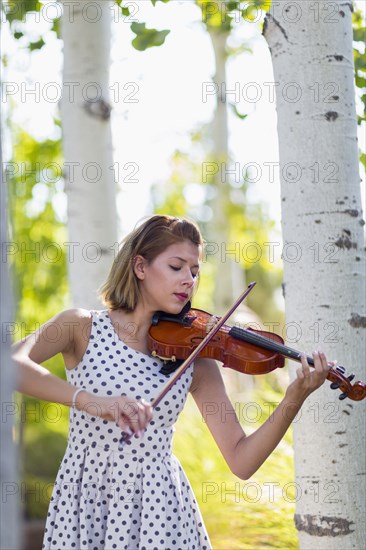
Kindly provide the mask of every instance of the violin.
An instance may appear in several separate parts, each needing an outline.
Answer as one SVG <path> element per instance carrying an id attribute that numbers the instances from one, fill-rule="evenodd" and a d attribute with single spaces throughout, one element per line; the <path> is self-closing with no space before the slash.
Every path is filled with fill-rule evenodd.
<path id="1" fill-rule="evenodd" d="M 256 283 L 252 282 L 223 317 L 218 319 L 203 310 L 195 309 L 188 303 L 178 315 L 168 314 L 164 312 L 156 312 L 152 318 L 152 322 L 148 335 L 148 347 L 151 355 L 159 358 L 165 362 L 174 363 L 178 365 L 158 396 L 150 404 L 155 408 L 178 379 L 197 357 L 211 358 L 222 362 L 224 367 L 228 367 L 240 372 L 254 375 L 267 373 L 284 366 L 285 357 L 301 362 L 301 353 L 285 345 L 282 337 L 274 333 L 249 328 L 245 329 L 236 326 L 230 327 L 225 325 L 227 320 L 252 289 Z M 331 382 L 330 388 L 334 390 L 339 389 L 343 392 L 339 396 L 340 401 L 347 398 L 357 401 L 364 399 L 366 395 L 366 385 L 361 381 L 351 384 L 355 376 L 353 373 L 346 377 L 346 369 L 342 366 L 330 367 L 327 377 Z M 123 446 L 131 437 L 131 433 L 123 432 L 119 443 L 119 450 L 123 450 Z M 307 360 L 310 366 L 314 366 L 313 357 L 307 356 Z M 217 322 L 212 327 L 212 320 Z"/>
<path id="2" fill-rule="evenodd" d="M 284 341 L 280 335 L 270 332 L 258 330 L 251 328 L 244 329 L 237 326 L 230 327 L 224 324 L 196 357 L 211 358 L 220 361 L 223 367 L 227 367 L 242 373 L 254 375 L 265 374 L 284 366 L 286 357 L 301 363 L 301 352 L 284 345 Z M 161 312 L 157 312 L 153 317 L 148 336 L 148 346 L 152 355 L 165 361 L 174 362 L 188 358 L 192 352 L 205 337 L 211 324 L 212 315 L 200 309 L 190 309 L 178 315 L 172 315 Z M 346 369 L 342 366 L 330 367 L 327 379 L 331 381 L 330 388 L 334 390 L 339 389 L 343 392 L 339 396 L 340 401 L 346 398 L 357 401 L 364 399 L 366 395 L 366 385 L 359 381 L 352 385 L 351 381 L 355 378 L 354 372 L 346 377 Z M 307 360 L 310 366 L 314 366 L 313 357 L 307 356 Z"/>

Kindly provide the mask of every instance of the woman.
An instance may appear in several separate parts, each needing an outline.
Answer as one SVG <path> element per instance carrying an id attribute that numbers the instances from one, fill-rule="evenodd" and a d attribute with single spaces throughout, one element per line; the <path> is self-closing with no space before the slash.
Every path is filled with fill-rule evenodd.
<path id="1" fill-rule="evenodd" d="M 159 309 L 177 315 L 192 297 L 197 287 L 202 240 L 199 229 L 191 222 L 168 216 L 152 216 L 126 237 L 100 294 L 107 308 L 101 311 L 74 309 L 62 312 L 15 346 L 14 356 L 19 368 L 19 391 L 38 398 L 71 406 L 68 446 L 58 474 L 50 504 L 43 548 L 122 549 L 207 549 L 211 546 L 191 488 L 179 463 L 170 451 L 173 428 L 189 390 L 203 415 L 207 402 L 218 404 L 217 412 L 206 416 L 205 420 L 231 471 L 241 479 L 247 479 L 258 469 L 279 443 L 307 396 L 324 383 L 329 369 L 324 353 L 314 353 L 315 369 L 311 371 L 304 355 L 295 381 L 290 384 L 282 401 L 269 419 L 253 434 L 246 436 L 227 397 L 219 369 L 214 361 L 207 359 L 196 360 L 175 384 L 154 411 L 149 404 L 170 377 L 161 372 L 163 362 L 148 355 L 147 336 L 153 314 Z M 39 364 L 61 352 L 64 356 L 67 381 L 57 378 Z M 122 430 L 133 435 L 120 452 L 118 446 Z M 221 414 L 222 406 L 227 413 L 223 422 Z"/>

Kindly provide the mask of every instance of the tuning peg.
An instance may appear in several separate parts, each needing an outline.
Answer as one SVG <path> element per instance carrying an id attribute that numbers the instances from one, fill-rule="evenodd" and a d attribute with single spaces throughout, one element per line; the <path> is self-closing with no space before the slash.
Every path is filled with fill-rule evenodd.
<path id="1" fill-rule="evenodd" d="M 351 373 L 347 378 L 348 381 L 352 381 L 355 377 L 355 374 L 353 373 Z"/>
<path id="2" fill-rule="evenodd" d="M 343 393 L 339 395 L 339 399 L 342 400 L 344 400 L 348 395 L 347 393 Z"/>
<path id="3" fill-rule="evenodd" d="M 346 368 L 340 365 L 338 366 L 336 366 L 336 371 L 337 369 L 340 373 L 344 374 L 346 372 Z"/>
<path id="4" fill-rule="evenodd" d="M 331 389 L 334 390 L 338 389 L 340 385 L 340 383 L 338 382 L 333 382 L 330 386 Z"/>

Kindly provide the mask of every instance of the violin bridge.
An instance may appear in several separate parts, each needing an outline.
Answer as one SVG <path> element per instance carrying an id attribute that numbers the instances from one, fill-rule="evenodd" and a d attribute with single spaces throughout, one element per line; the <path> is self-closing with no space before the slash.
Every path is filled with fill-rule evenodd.
<path id="1" fill-rule="evenodd" d="M 155 349 L 151 353 L 152 356 L 161 359 L 163 361 L 169 361 L 176 362 L 176 356 L 166 357 L 158 355 L 158 354 Z"/>

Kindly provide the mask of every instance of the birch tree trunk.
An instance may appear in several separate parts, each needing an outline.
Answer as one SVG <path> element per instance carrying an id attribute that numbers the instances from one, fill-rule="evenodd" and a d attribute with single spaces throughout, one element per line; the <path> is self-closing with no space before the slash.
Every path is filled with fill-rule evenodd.
<path id="1" fill-rule="evenodd" d="M 351 2 L 334 2 L 272 3 L 271 13 L 266 16 L 264 34 L 271 51 L 276 87 L 281 178 L 284 280 L 287 331 L 298 334 L 297 348 L 310 352 L 314 349 L 323 349 L 330 359 L 335 359 L 356 372 L 356 380 L 365 380 L 365 257 L 358 157 L 352 41 Z M 295 521 L 302 549 L 359 549 L 365 546 L 365 401 L 338 400 L 339 391 L 331 392 L 328 382 L 308 399 L 294 424 L 294 434 L 297 507 Z M 298 365 L 291 366 L 292 378 Z"/>
<path id="2" fill-rule="evenodd" d="M 229 33 L 224 31 L 214 30 L 208 26 L 207 29 L 214 49 L 216 69 L 213 81 L 217 95 L 217 103 L 212 123 L 212 149 L 213 167 L 209 168 L 212 163 L 208 164 L 207 173 L 213 173 L 213 181 L 216 194 L 212 201 L 213 221 L 211 225 L 212 247 L 216 268 L 215 301 L 215 307 L 218 314 L 222 314 L 229 308 L 233 301 L 242 291 L 244 284 L 243 271 L 240 265 L 235 243 L 230 243 L 230 228 L 228 220 L 228 206 L 230 202 L 230 185 L 229 181 L 230 159 L 228 141 L 228 128 L 226 78 L 226 45 Z"/>
<path id="3" fill-rule="evenodd" d="M 12 393 L 14 389 L 14 368 L 12 364 L 10 350 L 11 345 L 10 336 L 14 316 L 9 279 L 8 266 L 5 261 L 1 261 L 1 305 L 0 316 L 2 336 L 2 343 L 0 347 L 0 388 L 2 415 L 2 420 L 0 426 L 1 437 L 0 454 L 0 484 L 1 488 L 0 511 L 0 549 L 18 550 L 20 546 L 19 533 L 21 532 L 18 502 L 20 502 L 20 490 L 18 478 L 16 451 L 13 440 L 13 432 L 16 408 Z M 0 168 L 1 248 L 5 247 L 8 242 L 6 196 L 6 192 L 2 169 L 2 151 L 0 138 Z"/>
<path id="4" fill-rule="evenodd" d="M 96 295 L 96 290 L 104 280 L 112 263 L 114 248 L 117 238 L 116 189 L 114 177 L 113 155 L 110 118 L 109 91 L 110 41 L 111 31 L 111 2 L 107 0 L 83 3 L 70 3 L 62 0 L 64 11 L 61 24 L 64 47 L 63 91 L 61 105 L 65 167 L 64 172 L 68 199 L 69 259 L 69 275 L 73 305 L 90 308 L 101 307 Z"/>

